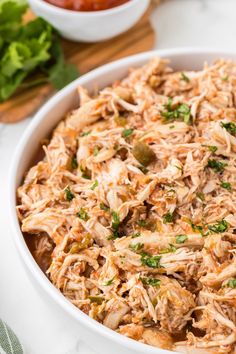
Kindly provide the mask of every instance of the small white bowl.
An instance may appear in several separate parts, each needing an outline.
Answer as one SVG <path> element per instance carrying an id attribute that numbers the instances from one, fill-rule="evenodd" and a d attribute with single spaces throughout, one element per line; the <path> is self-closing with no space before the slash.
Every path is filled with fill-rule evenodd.
<path id="1" fill-rule="evenodd" d="M 91 11 L 87 12 L 67 10 L 50 4 L 43 0 L 29 0 L 30 6 L 35 14 L 43 18 L 53 25 L 61 34 L 64 37 L 72 41 L 91 42 L 96 42 L 106 40 L 116 36 L 126 31 L 134 25 L 142 16 L 148 7 L 150 0 L 131 0 L 124 4 L 107 10 L 97 11 Z"/>
<path id="2" fill-rule="evenodd" d="M 25 173 L 32 164 L 33 159 L 40 146 L 40 142 L 51 133 L 52 130 L 65 115 L 69 111 L 78 106 L 78 98 L 77 89 L 78 85 L 82 85 L 90 91 L 92 91 L 96 83 L 98 88 L 102 88 L 127 75 L 129 68 L 141 66 L 153 57 L 158 56 L 170 59 L 170 65 L 176 70 L 196 70 L 201 69 L 205 61 L 212 62 L 218 58 L 230 58 L 236 61 L 236 51 L 228 52 L 221 50 L 197 49 L 190 48 L 184 49 L 176 48 L 178 49 L 172 49 L 152 51 L 129 57 L 120 60 L 106 65 L 90 72 L 74 81 L 51 98 L 37 113 L 22 137 L 17 147 L 11 166 L 11 174 L 9 182 L 9 194 L 7 199 L 9 214 L 9 222 L 12 227 L 12 234 L 23 264 L 31 278 L 31 281 L 43 295 L 46 301 L 53 305 L 58 305 L 57 310 L 62 310 L 66 316 L 73 318 L 78 327 L 78 338 L 82 339 L 86 342 L 94 349 L 100 353 L 107 354 L 174 354 L 169 351 L 143 344 L 123 336 L 99 323 L 88 316 L 73 305 L 56 289 L 39 267 L 28 249 L 21 231 L 16 211 L 16 189 L 21 184 Z"/>

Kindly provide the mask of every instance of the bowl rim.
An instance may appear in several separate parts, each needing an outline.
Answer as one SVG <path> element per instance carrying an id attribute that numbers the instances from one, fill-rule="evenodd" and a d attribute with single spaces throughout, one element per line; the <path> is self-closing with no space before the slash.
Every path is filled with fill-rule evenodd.
<path id="1" fill-rule="evenodd" d="M 143 0 L 130 0 L 127 2 L 109 9 L 96 11 L 80 11 L 65 9 L 52 4 L 44 0 L 30 0 L 30 2 L 35 3 L 39 6 L 43 7 L 48 10 L 48 11 L 54 15 L 67 15 L 73 17 L 82 17 L 86 18 L 91 17 L 106 16 L 119 14 L 119 13 L 127 10 L 135 5 L 139 2 L 141 3 L 145 1 Z M 150 0 L 146 0 L 146 2 L 148 1 Z"/>
<path id="2" fill-rule="evenodd" d="M 147 61 L 153 57 L 158 56 L 166 58 L 170 57 L 178 57 L 195 54 L 203 55 L 207 56 L 212 55 L 231 57 L 236 57 L 236 51 L 227 50 L 214 48 L 210 49 L 198 47 L 183 47 L 150 51 L 135 55 L 126 57 L 102 66 L 80 77 L 61 90 L 48 100 L 36 114 L 29 124 L 17 145 L 13 158 L 10 165 L 10 172 L 8 188 L 7 208 L 11 226 L 11 235 L 22 260 L 24 264 L 28 269 L 34 279 L 47 294 L 68 314 L 75 320 L 92 330 L 103 337 L 108 338 L 114 342 L 138 353 L 157 354 L 157 350 L 163 354 L 173 354 L 173 351 L 171 351 L 155 347 L 135 341 L 108 328 L 93 319 L 78 309 L 71 303 L 62 294 L 49 280 L 39 267 L 30 252 L 26 244 L 18 222 L 16 207 L 16 184 L 17 172 L 24 149 L 31 135 L 44 119 L 45 116 L 53 107 L 56 108 L 57 103 L 66 98 L 66 96 L 75 90 L 77 86 L 93 80 L 97 75 L 101 76 L 107 72 L 122 68 L 126 68 L 134 66 L 142 61 Z"/>

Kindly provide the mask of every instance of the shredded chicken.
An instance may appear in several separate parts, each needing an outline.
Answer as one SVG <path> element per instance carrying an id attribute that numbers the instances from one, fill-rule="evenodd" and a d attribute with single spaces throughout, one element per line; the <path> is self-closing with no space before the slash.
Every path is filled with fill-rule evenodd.
<path id="1" fill-rule="evenodd" d="M 236 350 L 236 63 L 220 59 L 210 66 L 206 64 L 201 71 L 175 72 L 168 65 L 168 61 L 156 58 L 140 68 L 131 70 L 127 77 L 92 96 L 83 88 L 79 88 L 80 106 L 68 115 L 56 128 L 48 145 L 43 147 L 44 158 L 29 170 L 22 185 L 18 189 L 18 203 L 17 210 L 22 230 L 31 244 L 33 255 L 54 285 L 78 308 L 96 320 L 121 334 L 150 345 L 187 353 L 222 353 L 233 354 Z"/>

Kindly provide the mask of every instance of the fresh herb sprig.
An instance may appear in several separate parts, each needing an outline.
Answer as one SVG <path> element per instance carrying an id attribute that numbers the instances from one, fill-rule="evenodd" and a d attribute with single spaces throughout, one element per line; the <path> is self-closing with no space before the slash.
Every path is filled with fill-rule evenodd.
<path id="1" fill-rule="evenodd" d="M 60 89 L 73 80 L 78 76 L 78 72 L 75 66 L 70 64 L 65 64 L 63 53 L 58 32 L 48 23 L 41 18 L 37 18 L 23 25 L 23 17 L 28 8 L 26 1 L 22 0 L 2 0 L 0 3 L 0 103 L 11 97 L 17 89 L 30 87 L 44 83 L 51 83 L 56 89 Z M 35 74 L 37 69 L 37 77 L 30 74 Z"/>

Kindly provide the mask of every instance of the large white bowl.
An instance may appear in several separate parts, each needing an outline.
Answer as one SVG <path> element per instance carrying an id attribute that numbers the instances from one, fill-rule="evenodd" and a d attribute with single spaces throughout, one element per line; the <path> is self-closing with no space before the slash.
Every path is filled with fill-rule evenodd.
<path id="1" fill-rule="evenodd" d="M 92 91 L 96 83 L 101 88 L 110 83 L 125 76 L 129 68 L 142 65 L 155 56 L 169 58 L 172 66 L 176 69 L 181 70 L 200 69 L 205 61 L 211 62 L 218 58 L 231 58 L 236 61 L 236 52 L 226 52 L 218 50 L 196 49 L 173 49 L 169 50 L 153 51 L 125 58 L 99 68 L 79 78 L 52 97 L 37 113 L 22 137 L 16 149 L 16 153 L 12 162 L 9 189 L 9 221 L 12 226 L 13 232 L 12 232 L 16 246 L 27 271 L 30 276 L 32 281 L 44 295 L 45 301 L 49 301 L 53 300 L 64 312 L 66 316 L 70 316 L 74 319 L 78 326 L 78 336 L 82 338 L 86 341 L 95 349 L 104 354 L 124 354 L 139 353 L 154 354 L 174 353 L 169 351 L 152 347 L 135 341 L 119 334 L 107 328 L 89 317 L 70 303 L 51 283 L 35 262 L 25 242 L 21 232 L 15 208 L 16 204 L 16 189 L 22 181 L 25 172 L 29 167 L 34 156 L 40 145 L 40 141 L 48 135 L 64 115 L 78 104 L 78 101 L 76 89 L 78 85 L 82 85 Z"/>
<path id="2" fill-rule="evenodd" d="M 35 14 L 43 18 L 53 25 L 61 34 L 65 38 L 75 41 L 90 42 L 96 42 L 108 39 L 118 35 L 126 31 L 136 23 L 145 12 L 149 4 L 150 0 L 132 0 L 124 4 L 107 10 L 84 12 L 67 10 L 50 4 L 43 0 L 29 0 L 30 6 Z"/>

